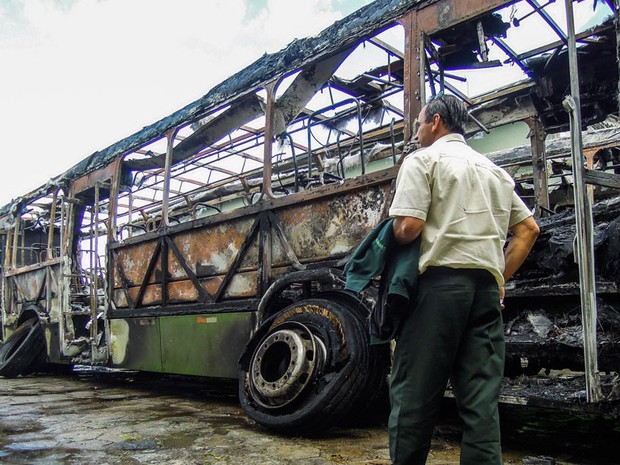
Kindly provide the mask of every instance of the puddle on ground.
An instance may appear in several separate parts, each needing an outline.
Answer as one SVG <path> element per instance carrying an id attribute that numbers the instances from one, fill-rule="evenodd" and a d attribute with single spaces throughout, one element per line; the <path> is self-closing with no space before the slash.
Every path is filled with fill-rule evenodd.
<path id="1" fill-rule="evenodd" d="M 91 465 L 108 464 L 123 465 L 167 463 L 177 465 L 193 463 L 220 465 L 236 464 L 253 465 L 295 465 L 302 463 L 309 465 L 385 465 L 389 463 L 386 425 L 333 429 L 320 438 L 281 437 L 269 432 L 248 419 L 232 396 L 219 393 L 213 398 L 204 395 L 204 390 L 197 390 L 198 384 L 184 385 L 167 381 L 148 390 L 136 383 L 118 382 L 103 383 L 96 379 L 40 376 L 1 381 L 0 386 L 0 463 L 10 465 Z M 428 465 L 455 465 L 459 463 L 458 428 L 451 419 L 438 429 L 443 433 L 434 440 Z M 537 445 L 535 436 L 527 449 L 519 447 L 504 451 L 505 464 L 521 465 L 523 457 L 541 455 L 530 450 Z M 13 405 L 14 394 L 23 388 L 29 392 L 39 392 L 22 405 Z M 588 461 L 557 460 L 557 465 L 574 465 L 611 463 L 595 459 Z M 558 449 L 556 455 L 566 457 L 567 451 Z M 61 393 L 64 389 L 68 394 L 63 398 Z"/>

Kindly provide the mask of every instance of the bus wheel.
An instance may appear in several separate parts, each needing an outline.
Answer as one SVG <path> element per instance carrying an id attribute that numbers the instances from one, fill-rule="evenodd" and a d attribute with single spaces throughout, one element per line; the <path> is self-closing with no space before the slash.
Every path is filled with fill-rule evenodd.
<path id="1" fill-rule="evenodd" d="M 33 373 L 44 361 L 46 353 L 46 348 L 44 332 L 42 326 L 37 318 L 31 318 L 23 323 L 11 334 L 0 348 L 0 376 L 7 378 L 12 378 Z"/>
<path id="2" fill-rule="evenodd" d="M 322 431 L 347 415 L 351 407 L 363 393 L 370 363 L 367 332 L 361 319 L 339 303 L 322 299 L 309 299 L 294 304 L 284 309 L 265 322 L 250 341 L 241 360 L 239 391 L 241 405 L 249 416 L 265 427 L 288 434 L 312 434 Z"/>

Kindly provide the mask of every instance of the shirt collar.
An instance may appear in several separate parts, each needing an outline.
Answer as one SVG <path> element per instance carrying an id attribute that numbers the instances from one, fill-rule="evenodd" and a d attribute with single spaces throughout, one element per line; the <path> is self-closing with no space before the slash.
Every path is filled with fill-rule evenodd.
<path id="1" fill-rule="evenodd" d="M 464 136 L 460 134 L 456 133 L 449 133 L 436 140 L 432 145 L 448 142 L 457 142 L 466 143 Z"/>

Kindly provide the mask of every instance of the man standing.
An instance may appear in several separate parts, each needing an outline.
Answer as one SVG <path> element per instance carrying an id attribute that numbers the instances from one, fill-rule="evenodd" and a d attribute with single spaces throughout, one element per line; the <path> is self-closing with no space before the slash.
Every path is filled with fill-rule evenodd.
<path id="1" fill-rule="evenodd" d="M 449 378 L 464 426 L 461 448 L 461 465 L 502 465 L 498 411 L 498 400 L 503 373 L 505 345 L 501 312 L 505 283 L 521 265 L 529 253 L 539 233 L 539 229 L 530 211 L 514 191 L 514 181 L 505 171 L 466 145 L 463 133 L 468 114 L 464 104 L 453 96 L 438 96 L 428 102 L 417 118 L 417 140 L 422 148 L 406 157 L 398 175 L 395 196 L 390 209 L 395 237 L 399 243 L 406 244 L 421 236 L 418 289 L 410 312 L 397 339 L 391 378 L 390 395 L 392 407 L 389 421 L 390 453 L 394 465 L 424 464 L 429 451 L 434 424 Z M 508 230 L 512 235 L 504 253 L 504 247 Z"/>

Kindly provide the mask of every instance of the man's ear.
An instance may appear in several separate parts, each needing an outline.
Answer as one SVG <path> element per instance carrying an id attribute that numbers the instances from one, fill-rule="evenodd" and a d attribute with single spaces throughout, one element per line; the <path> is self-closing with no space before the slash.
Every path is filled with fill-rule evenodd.
<path id="1" fill-rule="evenodd" d="M 437 132 L 441 127 L 443 123 L 439 114 L 434 114 L 433 117 L 431 127 L 432 132 Z"/>

